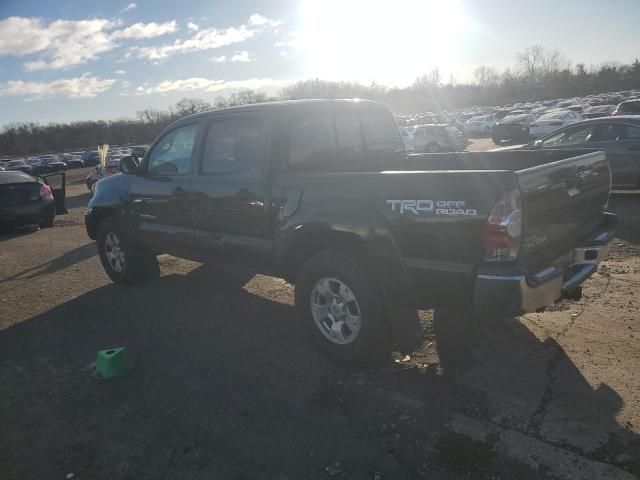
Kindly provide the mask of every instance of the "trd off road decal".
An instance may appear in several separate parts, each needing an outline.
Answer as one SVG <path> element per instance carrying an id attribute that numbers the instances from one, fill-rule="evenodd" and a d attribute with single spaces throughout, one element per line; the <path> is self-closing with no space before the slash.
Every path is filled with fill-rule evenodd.
<path id="1" fill-rule="evenodd" d="M 432 214 L 446 216 L 478 216 L 477 209 L 471 208 L 467 208 L 466 201 L 460 200 L 431 200 L 423 199 L 421 200 L 386 200 L 387 205 L 389 206 L 392 212 L 397 212 L 401 214 L 413 214 L 417 215 L 424 214 Z"/>

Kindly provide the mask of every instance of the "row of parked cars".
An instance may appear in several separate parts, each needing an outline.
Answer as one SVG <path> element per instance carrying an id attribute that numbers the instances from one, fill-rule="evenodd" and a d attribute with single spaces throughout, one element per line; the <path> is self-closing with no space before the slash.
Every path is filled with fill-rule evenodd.
<path id="1" fill-rule="evenodd" d="M 605 151 L 611 164 L 613 187 L 619 189 L 640 188 L 640 97 L 627 99 L 617 104 L 590 105 L 588 101 L 611 101 L 610 93 L 591 98 L 563 100 L 554 102 L 544 101 L 542 105 L 532 104 L 517 105 L 497 111 L 473 116 L 460 125 L 460 118 L 445 124 L 407 125 L 407 119 L 400 117 L 399 122 L 405 147 L 409 151 L 437 153 L 451 151 L 462 151 L 466 149 L 468 136 L 481 134 L 490 135 L 495 143 L 499 145 L 506 141 L 513 143 L 525 143 L 524 147 L 512 147 L 525 150 L 546 149 L 596 149 Z M 430 116 L 413 116 L 412 121 L 420 121 Z M 639 92 L 623 92 L 631 95 Z"/>
<path id="2" fill-rule="evenodd" d="M 29 174 L 38 174 L 49 173 L 92 166 L 96 166 L 100 164 L 100 156 L 98 150 L 85 150 L 54 154 L 48 154 L 15 158 L 11 158 L 0 159 L 0 170 L 19 171 Z M 145 147 L 140 146 L 117 147 L 132 152 L 144 152 Z"/>

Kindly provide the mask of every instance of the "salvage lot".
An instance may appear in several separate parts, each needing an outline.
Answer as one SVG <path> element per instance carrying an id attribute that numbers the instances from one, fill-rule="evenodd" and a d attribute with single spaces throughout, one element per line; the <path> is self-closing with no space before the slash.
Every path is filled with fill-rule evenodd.
<path id="1" fill-rule="evenodd" d="M 500 321 L 476 340 L 466 362 L 455 367 L 440 364 L 428 312 L 422 312 L 425 340 L 420 352 L 367 372 L 351 372 L 328 363 L 311 349 L 292 309 L 292 287 L 281 280 L 197 264 L 165 256 L 161 258 L 162 278 L 148 285 L 129 288 L 111 285 L 101 267 L 94 244 L 86 236 L 81 219 L 88 196 L 80 171 L 70 172 L 69 215 L 58 217 L 53 229 L 0 236 L 0 389 L 0 470 L 2 478 L 62 478 L 70 472 L 81 478 L 349 478 L 560 478 L 633 478 L 640 473 L 640 356 L 637 339 L 640 332 L 638 288 L 640 284 L 640 196 L 635 193 L 614 194 L 609 209 L 621 215 L 622 223 L 610 258 L 586 284 L 582 301 L 558 304 L 545 313 Z M 96 350 L 126 344 L 137 364 L 135 370 L 119 380 L 100 382 L 90 377 Z M 486 147 L 477 140 L 470 149 L 494 148 L 489 139 Z"/>

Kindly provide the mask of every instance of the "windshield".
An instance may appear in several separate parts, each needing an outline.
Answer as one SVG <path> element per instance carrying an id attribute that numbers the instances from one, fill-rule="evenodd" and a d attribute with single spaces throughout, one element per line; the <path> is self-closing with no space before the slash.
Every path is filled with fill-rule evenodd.
<path id="1" fill-rule="evenodd" d="M 544 114 L 538 118 L 538 121 L 543 120 L 541 121 L 547 120 L 558 119 L 562 119 L 566 117 L 567 113 L 568 112 L 552 112 Z"/>

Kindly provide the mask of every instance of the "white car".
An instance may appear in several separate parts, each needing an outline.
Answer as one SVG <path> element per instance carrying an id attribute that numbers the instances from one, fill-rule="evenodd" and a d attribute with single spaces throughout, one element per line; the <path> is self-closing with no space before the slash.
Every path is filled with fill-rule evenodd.
<path id="1" fill-rule="evenodd" d="M 530 137 L 533 139 L 549 134 L 558 129 L 581 120 L 580 115 L 572 111 L 562 110 L 556 110 L 545 113 L 541 116 L 530 125 Z"/>
<path id="2" fill-rule="evenodd" d="M 465 122 L 464 127 L 464 133 L 469 136 L 470 135 L 484 135 L 489 136 L 491 132 L 492 127 L 496 124 L 496 119 L 494 115 L 484 115 L 482 116 L 476 116 L 471 118 Z"/>
<path id="3" fill-rule="evenodd" d="M 405 127 L 399 127 L 402 139 L 404 146 L 406 152 L 411 153 L 415 152 L 415 147 L 413 134 Z"/>

